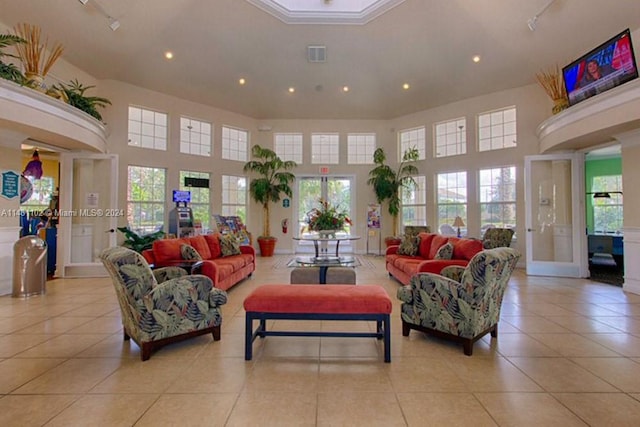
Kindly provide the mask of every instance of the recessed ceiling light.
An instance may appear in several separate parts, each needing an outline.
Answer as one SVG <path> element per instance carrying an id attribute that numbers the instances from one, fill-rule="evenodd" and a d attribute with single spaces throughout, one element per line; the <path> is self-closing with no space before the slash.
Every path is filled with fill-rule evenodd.
<path id="1" fill-rule="evenodd" d="M 474 60 L 472 61 L 476 63 L 480 62 L 481 59 L 479 55 L 475 55 L 472 59 Z"/>
<path id="2" fill-rule="evenodd" d="M 411 87 L 410 86 L 408 83 L 404 83 L 402 87 L 403 87 L 403 89 L 407 90 Z"/>
<path id="3" fill-rule="evenodd" d="M 342 92 L 348 92 L 350 90 L 349 86 L 343 86 L 342 90 L 344 91 Z"/>
<path id="4" fill-rule="evenodd" d="M 294 93 L 295 92 L 295 88 L 293 87 L 289 87 L 288 90 L 290 93 Z"/>
<path id="5" fill-rule="evenodd" d="M 170 51 L 166 51 L 164 55 L 166 59 L 173 59 L 173 53 Z"/>
<path id="6" fill-rule="evenodd" d="M 238 81 L 239 84 L 242 85 L 246 84 L 246 80 L 244 78 L 240 78 Z"/>

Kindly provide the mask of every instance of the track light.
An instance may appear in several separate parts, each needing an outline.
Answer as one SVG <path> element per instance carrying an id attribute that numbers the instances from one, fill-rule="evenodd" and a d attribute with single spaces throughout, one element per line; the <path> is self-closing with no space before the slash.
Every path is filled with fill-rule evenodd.
<path id="1" fill-rule="evenodd" d="M 84 5 L 86 5 L 88 2 L 88 0 L 77 0 Z"/>
<path id="2" fill-rule="evenodd" d="M 527 21 L 528 28 L 532 31 L 532 32 L 536 30 L 538 18 L 557 0 L 550 0 L 540 11 Z"/>
<path id="3" fill-rule="evenodd" d="M 109 16 L 108 18 L 109 22 L 109 27 L 110 27 L 112 31 L 116 31 L 120 26 L 120 22 L 116 19 L 112 17 Z"/>
<path id="4" fill-rule="evenodd" d="M 98 12 L 106 18 L 109 26 L 112 31 L 116 31 L 120 26 L 119 20 L 111 16 L 97 0 L 92 0 L 92 4 Z M 89 0 L 78 0 L 81 4 L 86 5 L 89 3 Z"/>

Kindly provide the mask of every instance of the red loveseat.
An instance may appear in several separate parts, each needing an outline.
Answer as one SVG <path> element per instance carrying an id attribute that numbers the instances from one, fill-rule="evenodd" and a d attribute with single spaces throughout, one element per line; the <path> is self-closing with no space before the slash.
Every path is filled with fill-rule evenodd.
<path id="1" fill-rule="evenodd" d="M 398 246 L 394 245 L 387 248 L 386 255 L 386 269 L 389 274 L 405 285 L 408 285 L 411 277 L 418 273 L 425 272 L 440 274 L 443 268 L 452 265 L 456 265 L 466 267 L 471 258 L 476 254 L 483 250 L 483 244 L 481 240 L 453 237 L 432 233 L 418 233 L 420 239 L 418 255 L 414 256 L 402 255 L 397 254 Z M 443 259 L 434 259 L 439 249 L 448 242 L 452 242 L 453 250 L 452 258 L 447 260 Z"/>
<path id="2" fill-rule="evenodd" d="M 252 246 L 240 245 L 240 255 L 222 256 L 219 233 L 175 239 L 162 239 L 154 241 L 151 249 L 143 251 L 143 255 L 148 262 L 156 267 L 162 267 L 180 265 L 185 263 L 181 253 L 181 246 L 187 244 L 195 248 L 203 260 L 201 265 L 194 273 L 205 275 L 212 279 L 215 288 L 227 290 L 245 278 L 250 276 L 255 269 L 255 250 Z"/>

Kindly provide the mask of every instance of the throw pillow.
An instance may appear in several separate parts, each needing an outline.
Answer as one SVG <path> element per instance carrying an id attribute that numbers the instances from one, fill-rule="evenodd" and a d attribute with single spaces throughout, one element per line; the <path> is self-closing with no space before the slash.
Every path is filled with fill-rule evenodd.
<path id="1" fill-rule="evenodd" d="M 448 260 L 452 259 L 453 251 L 454 247 L 452 243 L 449 242 L 439 248 L 434 258 L 434 259 L 443 260 Z"/>
<path id="2" fill-rule="evenodd" d="M 416 256 L 418 252 L 420 241 L 419 237 L 412 235 L 407 235 L 405 234 L 402 239 L 401 243 L 398 248 L 397 254 L 401 255 Z"/>
<path id="3" fill-rule="evenodd" d="M 237 255 L 241 254 L 240 247 L 240 243 L 238 239 L 232 234 L 225 234 L 220 236 L 220 244 L 222 255 L 223 257 Z"/>
<path id="4" fill-rule="evenodd" d="M 184 244 L 180 246 L 180 250 L 182 258 L 183 259 L 189 261 L 202 261 L 202 258 L 196 249 L 192 246 L 187 244 Z"/>

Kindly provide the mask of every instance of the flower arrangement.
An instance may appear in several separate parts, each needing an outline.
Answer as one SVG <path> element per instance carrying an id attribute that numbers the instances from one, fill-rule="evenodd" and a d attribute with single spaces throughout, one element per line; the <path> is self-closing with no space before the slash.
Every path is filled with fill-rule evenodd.
<path id="1" fill-rule="evenodd" d="M 352 225 L 352 222 L 348 215 L 343 211 L 334 206 L 331 206 L 327 200 L 320 199 L 320 208 L 313 208 L 307 215 L 307 221 L 309 230 L 315 231 L 336 230 L 342 230 L 346 224 Z"/>

